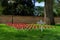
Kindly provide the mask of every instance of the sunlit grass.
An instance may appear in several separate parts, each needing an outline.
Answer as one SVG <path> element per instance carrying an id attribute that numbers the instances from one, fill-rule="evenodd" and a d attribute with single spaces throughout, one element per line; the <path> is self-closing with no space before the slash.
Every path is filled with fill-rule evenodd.
<path id="1" fill-rule="evenodd" d="M 54 30 L 53 28 L 48 30 L 47 29 L 42 32 L 41 33 L 40 29 L 38 30 L 34 29 L 36 30 L 32 29 L 30 30 L 21 29 L 17 29 L 10 26 L 8 26 L 4 24 L 0 24 L 0 40 L 60 40 L 60 25 L 52 25 L 56 27 Z"/>

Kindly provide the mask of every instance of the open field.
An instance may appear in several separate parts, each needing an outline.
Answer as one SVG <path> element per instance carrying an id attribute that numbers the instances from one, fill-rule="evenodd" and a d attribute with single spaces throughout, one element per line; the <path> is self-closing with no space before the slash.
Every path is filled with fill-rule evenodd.
<path id="1" fill-rule="evenodd" d="M 60 40 L 60 25 L 52 25 L 56 27 L 55 29 L 51 28 L 53 29 L 46 29 L 42 32 L 39 30 L 32 29 L 30 30 L 26 30 L 18 29 L 8 26 L 4 24 L 0 24 L 0 40 Z"/>

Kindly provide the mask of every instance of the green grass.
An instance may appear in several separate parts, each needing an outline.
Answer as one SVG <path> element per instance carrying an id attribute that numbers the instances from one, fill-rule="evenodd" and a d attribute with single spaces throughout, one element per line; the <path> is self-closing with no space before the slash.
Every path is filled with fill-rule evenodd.
<path id="1" fill-rule="evenodd" d="M 60 25 L 53 25 L 56 26 L 56 27 L 57 28 L 53 29 L 54 28 L 45 30 L 42 32 L 39 30 L 33 30 L 35 29 L 27 30 L 21 30 L 23 29 L 19 30 L 21 29 L 15 29 L 17 28 L 10 27 L 4 24 L 5 25 L 1 24 L 0 25 L 0 40 L 60 40 Z"/>

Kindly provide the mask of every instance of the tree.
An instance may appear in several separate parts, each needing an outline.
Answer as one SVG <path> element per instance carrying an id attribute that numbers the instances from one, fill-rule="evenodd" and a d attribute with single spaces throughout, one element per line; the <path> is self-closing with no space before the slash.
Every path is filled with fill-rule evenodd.
<path id="1" fill-rule="evenodd" d="M 45 12 L 47 19 L 48 17 L 48 21 L 49 23 L 47 24 L 54 25 L 55 25 L 54 17 L 53 10 L 53 0 L 44 0 L 45 2 Z"/>
<path id="2" fill-rule="evenodd" d="M 54 11 L 56 15 L 56 16 L 60 16 L 60 4 L 59 0 L 56 0 L 54 3 Z"/>
<path id="3" fill-rule="evenodd" d="M 44 15 L 44 7 L 36 6 L 35 8 L 34 15 L 37 16 L 43 17 Z"/>
<path id="4" fill-rule="evenodd" d="M 44 0 L 45 4 L 44 11 L 44 21 L 48 24 L 53 25 L 55 25 L 54 17 L 53 10 L 53 1 L 55 0 Z M 43 0 L 38 0 L 39 2 Z M 48 17 L 48 21 L 47 19 Z M 49 23 L 47 23 L 47 22 L 48 22 Z"/>
<path id="5" fill-rule="evenodd" d="M 3 8 L 4 7 L 8 6 L 8 0 L 1 0 L 1 4 Z"/>
<path id="6" fill-rule="evenodd" d="M 15 15 L 26 16 L 33 16 L 34 14 L 33 13 L 34 9 L 33 11 L 34 6 L 32 2 L 32 0 L 11 0 L 16 2 L 12 3 L 14 4 L 9 3 L 11 4 L 8 4 L 8 6 L 3 6 L 6 8 L 3 10 L 3 14 L 8 15 L 13 15 L 11 14 Z"/>

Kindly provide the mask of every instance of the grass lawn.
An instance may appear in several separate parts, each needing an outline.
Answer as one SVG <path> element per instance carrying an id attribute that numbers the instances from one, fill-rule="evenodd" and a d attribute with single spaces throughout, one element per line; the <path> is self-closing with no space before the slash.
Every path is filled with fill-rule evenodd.
<path id="1" fill-rule="evenodd" d="M 42 32 L 39 30 L 30 29 L 32 30 L 25 30 L 17 29 L 12 27 L 8 27 L 7 25 L 0 24 L 0 40 L 60 40 L 60 25 L 53 25 L 57 27 L 54 29 L 55 28 L 47 29 Z"/>

